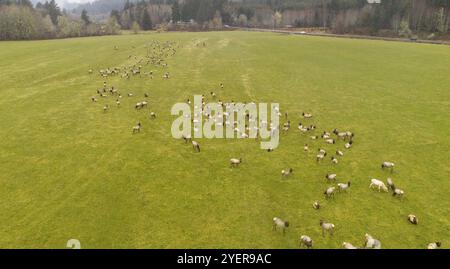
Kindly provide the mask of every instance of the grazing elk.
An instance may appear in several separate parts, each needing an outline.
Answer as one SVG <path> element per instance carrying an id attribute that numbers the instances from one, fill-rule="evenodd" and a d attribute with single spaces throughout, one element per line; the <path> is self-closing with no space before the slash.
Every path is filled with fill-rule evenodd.
<path id="1" fill-rule="evenodd" d="M 349 180 L 349 182 L 345 184 L 343 183 L 338 183 L 337 185 L 339 189 L 339 191 L 345 191 L 350 188 L 351 183 Z"/>
<path id="2" fill-rule="evenodd" d="M 407 216 L 409 217 L 407 218 L 410 223 L 416 225 L 418 224 L 418 218 L 414 215 L 411 214 Z"/>
<path id="3" fill-rule="evenodd" d="M 291 168 L 290 168 L 286 170 L 282 170 L 281 173 L 283 177 L 288 177 L 293 173 L 293 169 Z"/>
<path id="4" fill-rule="evenodd" d="M 335 225 L 331 223 L 327 223 L 322 220 L 320 220 L 320 225 L 322 229 L 322 234 L 324 237 L 326 232 L 330 233 L 331 237 L 334 233 Z"/>
<path id="5" fill-rule="evenodd" d="M 324 177 L 328 180 L 326 181 L 336 181 L 337 175 L 335 174 L 328 174 Z"/>
<path id="6" fill-rule="evenodd" d="M 138 133 L 140 133 L 141 129 L 141 123 L 140 122 L 135 126 L 133 128 L 133 134 Z"/>
<path id="7" fill-rule="evenodd" d="M 334 197 L 335 192 L 336 188 L 334 187 L 329 187 L 324 193 L 325 197 L 328 198 Z"/>
<path id="8" fill-rule="evenodd" d="M 371 235 L 367 234 L 365 236 L 365 248 L 370 249 L 381 249 L 381 242 L 378 240 L 373 238 Z"/>
<path id="9" fill-rule="evenodd" d="M 235 158 L 231 159 L 230 158 L 230 163 L 232 167 L 238 167 L 242 162 L 242 158 L 238 159 Z"/>
<path id="10" fill-rule="evenodd" d="M 313 117 L 314 116 L 310 113 L 307 113 L 303 112 L 302 115 L 305 119 L 308 119 Z"/>
<path id="11" fill-rule="evenodd" d="M 346 242 L 345 241 L 342 245 L 344 249 L 356 249 L 358 248 L 353 245 L 353 244 Z"/>
<path id="12" fill-rule="evenodd" d="M 371 185 L 370 183 L 369 188 L 377 187 L 379 192 L 381 192 L 381 190 L 386 191 L 384 192 L 388 192 L 388 189 L 385 184 L 381 181 L 377 179 L 371 179 Z"/>
<path id="13" fill-rule="evenodd" d="M 275 217 L 273 219 L 273 229 L 275 232 L 278 228 L 281 229 L 282 229 L 283 233 L 284 235 L 286 230 L 289 226 L 289 222 L 288 221 L 284 221 L 279 218 Z"/>
<path id="14" fill-rule="evenodd" d="M 194 141 L 192 141 L 192 144 L 194 151 L 199 152 L 200 152 L 200 144 L 199 146 L 198 142 Z"/>
<path id="15" fill-rule="evenodd" d="M 395 166 L 395 164 L 391 162 L 384 162 L 381 164 L 381 168 L 384 169 L 390 169 L 391 171 L 392 172 Z"/>
<path id="16" fill-rule="evenodd" d="M 307 247 L 309 249 L 313 247 L 313 241 L 309 236 L 303 235 L 300 238 L 300 247 L 303 246 Z"/>
<path id="17" fill-rule="evenodd" d="M 442 244 L 440 243 L 442 242 L 435 242 L 428 244 L 427 249 L 436 249 L 440 248 Z"/>
<path id="18" fill-rule="evenodd" d="M 320 203 L 317 201 L 313 203 L 313 207 L 314 209 L 319 210 L 321 207 Z"/>

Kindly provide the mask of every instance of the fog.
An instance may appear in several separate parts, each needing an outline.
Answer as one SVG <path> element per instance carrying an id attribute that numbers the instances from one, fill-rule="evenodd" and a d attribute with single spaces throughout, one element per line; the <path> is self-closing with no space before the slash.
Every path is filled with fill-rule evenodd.
<path id="1" fill-rule="evenodd" d="M 60 7 L 64 7 L 67 3 L 71 4 L 69 3 L 83 3 L 92 2 L 95 0 L 55 0 Z M 40 1 L 43 2 L 45 2 L 45 0 Z"/>

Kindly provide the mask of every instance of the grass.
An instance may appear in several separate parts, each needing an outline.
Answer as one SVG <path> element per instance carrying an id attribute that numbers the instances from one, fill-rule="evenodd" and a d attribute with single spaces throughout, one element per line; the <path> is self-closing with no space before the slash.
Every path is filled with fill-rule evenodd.
<path id="1" fill-rule="evenodd" d="M 311 235 L 317 248 L 340 248 L 343 240 L 361 246 L 366 232 L 382 241 L 383 248 L 424 248 L 428 243 L 440 240 L 445 248 L 450 246 L 450 180 L 450 118 L 450 47 L 434 45 L 237 32 L 212 32 L 208 33 L 176 33 L 131 35 L 28 42 L 0 42 L 0 248 L 63 248 L 70 238 L 80 239 L 82 248 L 298 248 L 298 237 L 303 234 Z M 171 138 L 170 127 L 175 118 L 169 114 L 171 106 L 197 94 L 205 94 L 215 90 L 220 100 L 279 102 L 282 110 L 289 112 L 296 128 L 281 137 L 280 147 L 273 153 L 261 151 L 257 142 L 250 140 L 199 140 L 203 150 L 199 155 L 181 141 Z M 162 70 L 157 67 L 154 79 L 132 77 L 129 81 L 114 77 L 107 81 L 124 93 L 133 92 L 135 97 L 122 99 L 122 108 L 116 108 L 112 97 L 93 103 L 89 99 L 103 83 L 101 76 L 88 74 L 87 70 L 126 65 L 130 54 L 145 55 L 145 45 L 152 40 L 179 42 L 181 48 L 169 61 L 170 80 L 162 80 Z M 321 146 L 333 151 L 344 145 L 327 146 L 298 133 L 296 127 L 302 111 L 312 111 L 318 130 L 349 129 L 356 133 L 354 146 L 333 168 L 328 161 L 320 165 L 315 162 L 315 152 L 304 154 L 303 145 L 308 142 L 314 151 Z M 394 161 L 397 166 L 392 178 L 407 194 L 402 202 L 389 194 L 368 190 L 370 178 L 386 179 L 390 174 L 380 169 L 381 161 Z M 329 201 L 325 200 L 322 193 L 329 186 L 324 177 L 327 172 L 337 173 L 341 182 L 353 181 L 351 189 Z M 285 236 L 272 230 L 272 218 L 276 216 L 289 220 L 291 225 Z M 322 237 L 319 222 L 320 218 L 336 224 L 335 236 Z M 132 106 L 142 99 L 144 92 L 150 92 L 150 107 L 147 112 L 136 112 Z M 239 169 L 230 169 L 228 159 L 242 156 L 244 163 Z M 296 169 L 289 180 L 281 180 L 280 171 L 289 167 Z M 131 136 L 131 127 L 141 120 L 144 127 L 140 135 Z M 420 223 L 415 227 L 407 222 L 406 216 L 412 213 L 418 216 Z M 312 202 L 320 200 L 323 207 L 319 212 L 312 209 Z M 148 111 L 155 111 L 159 117 L 152 122 L 148 117 Z M 206 41 L 207 48 L 194 46 L 198 41 Z M 102 108 L 108 102 L 112 108 L 104 114 Z M 217 86 L 222 82 L 226 85 L 223 91 Z"/>

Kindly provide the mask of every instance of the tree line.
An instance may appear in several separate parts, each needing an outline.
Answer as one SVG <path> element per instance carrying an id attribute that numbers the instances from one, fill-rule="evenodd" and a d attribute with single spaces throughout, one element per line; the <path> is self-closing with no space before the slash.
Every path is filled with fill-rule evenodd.
<path id="1" fill-rule="evenodd" d="M 114 10 L 110 15 L 115 17 L 123 29 L 132 29 L 138 27 L 147 30 L 157 25 L 163 25 L 172 26 L 177 25 L 192 26 L 186 30 L 197 30 L 220 29 L 226 24 L 236 26 L 269 28 L 278 27 L 319 28 L 335 33 L 344 34 L 344 33 L 411 37 L 418 35 L 429 37 L 436 37 L 450 34 L 450 0 L 383 0 L 378 4 L 370 3 L 366 0 L 162 0 L 134 1 L 126 0 L 123 10 Z M 178 26 L 173 29 L 179 30 Z"/>
<path id="2" fill-rule="evenodd" d="M 112 18 L 105 23 L 99 23 L 91 21 L 87 12 L 82 12 L 81 17 L 74 17 L 70 16 L 56 4 L 55 0 L 47 1 L 43 3 L 39 3 L 34 7 L 30 0 L 0 0 L 0 40 L 21 40 L 40 39 L 61 38 L 100 35 L 116 34 L 120 29 L 119 25 Z"/>
<path id="3" fill-rule="evenodd" d="M 142 0 L 137 2 L 127 0 L 123 6 L 122 10 L 111 10 L 111 17 L 117 20 L 122 29 L 132 29 L 136 31 L 140 29 L 145 30 L 149 30 L 153 29 L 153 24 L 152 17 L 160 22 L 166 21 L 169 17 L 170 11 L 165 4 L 159 5 L 160 1 L 154 0 L 146 1 Z M 166 7 L 164 10 L 164 5 Z"/>
<path id="4" fill-rule="evenodd" d="M 342 34 L 367 34 L 371 35 L 434 38 L 448 37 L 450 33 L 450 0 L 383 0 L 377 5 L 365 0 L 111 0 L 108 5 L 119 6 L 122 2 L 123 8 L 112 10 L 106 20 L 99 22 L 91 18 L 84 9 L 77 15 L 69 14 L 58 7 L 54 0 L 36 4 L 35 8 L 28 0 L 0 0 L 0 39 L 27 39 L 68 37 L 93 35 L 114 34 L 121 29 L 130 29 L 134 31 L 155 29 L 182 30 L 222 30 L 225 25 L 249 27 L 274 28 L 292 27 L 303 28 L 318 28 L 324 31 Z M 108 1 L 102 0 L 89 4 L 93 11 L 97 9 L 103 12 L 107 7 Z"/>

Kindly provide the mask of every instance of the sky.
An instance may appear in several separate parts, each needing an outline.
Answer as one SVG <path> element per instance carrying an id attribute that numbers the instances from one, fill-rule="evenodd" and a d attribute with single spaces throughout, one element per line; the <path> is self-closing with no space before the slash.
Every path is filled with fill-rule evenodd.
<path id="1" fill-rule="evenodd" d="M 83 3 L 92 2 L 95 0 L 54 0 L 56 1 L 58 5 L 63 7 L 65 2 L 74 3 Z"/>
<path id="2" fill-rule="evenodd" d="M 55 1 L 61 3 L 65 2 L 80 3 L 92 2 L 94 0 L 57 0 Z"/>

